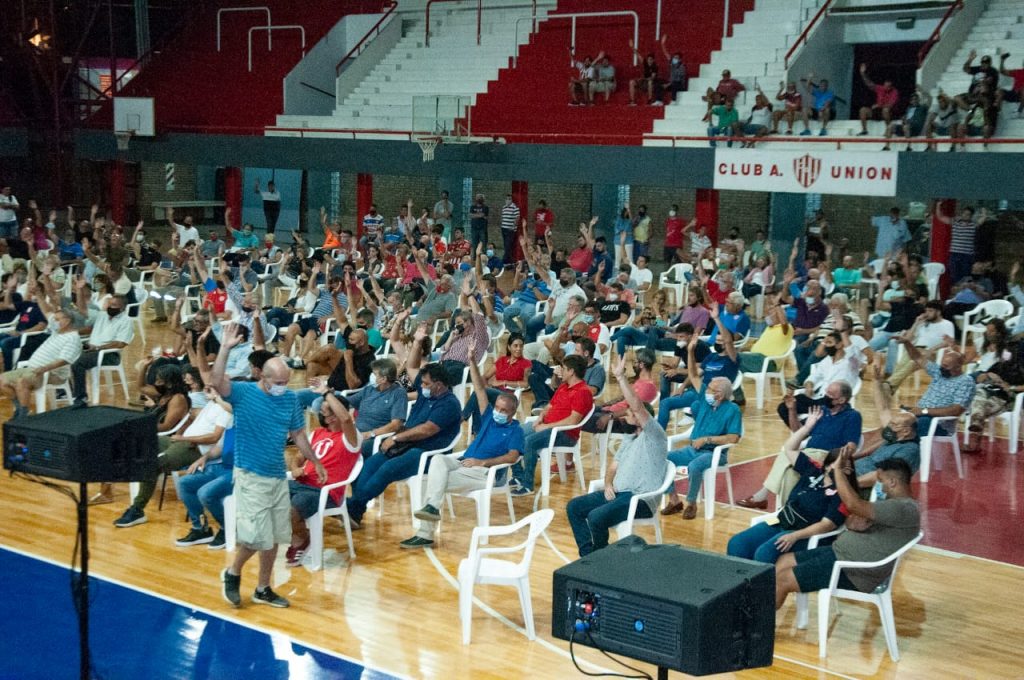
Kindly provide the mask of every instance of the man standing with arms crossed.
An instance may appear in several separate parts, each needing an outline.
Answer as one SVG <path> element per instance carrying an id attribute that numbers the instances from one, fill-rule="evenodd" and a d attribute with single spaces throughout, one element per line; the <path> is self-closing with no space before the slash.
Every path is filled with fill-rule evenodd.
<path id="1" fill-rule="evenodd" d="M 259 578 L 252 602 L 277 607 L 289 607 L 289 601 L 273 592 L 270 586 L 273 567 L 279 544 L 289 544 L 291 539 L 290 502 L 284 450 L 289 434 L 303 457 L 314 464 L 319 484 L 325 484 L 328 473 L 310 447 L 297 397 L 287 386 L 291 371 L 280 357 L 269 359 L 264 366 L 261 380 L 257 382 L 233 382 L 226 377 L 225 368 L 229 351 L 241 342 L 237 324 L 231 323 L 225 327 L 221 346 L 212 369 L 210 384 L 233 406 L 235 419 L 234 495 L 236 504 L 238 550 L 233 564 L 222 571 L 222 592 L 225 599 L 236 608 L 241 604 L 240 592 L 241 570 L 252 556 L 259 553 Z"/>

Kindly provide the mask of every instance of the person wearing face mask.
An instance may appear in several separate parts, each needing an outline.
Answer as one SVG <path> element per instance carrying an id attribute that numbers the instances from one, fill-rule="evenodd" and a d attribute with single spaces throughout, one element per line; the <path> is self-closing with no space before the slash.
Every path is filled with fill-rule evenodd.
<path id="1" fill-rule="evenodd" d="M 423 506 L 413 513 L 419 521 L 419 528 L 414 536 L 399 543 L 404 550 L 431 547 L 446 493 L 465 493 L 485 488 L 488 477 L 488 468 L 499 465 L 512 465 L 519 459 L 524 449 L 524 435 L 520 424 L 515 418 L 519 403 L 513 394 L 504 391 L 495 398 L 493 405 L 489 403 L 486 383 L 477 366 L 477 344 L 471 341 L 468 354 L 474 397 L 473 402 L 481 425 L 467 448 L 461 455 L 433 456 L 428 472 Z M 497 472 L 494 483 L 497 487 L 506 484 L 508 470 L 504 469 Z"/>
<path id="2" fill-rule="evenodd" d="M 685 384 L 688 380 L 688 373 L 687 364 L 689 353 L 688 349 L 695 332 L 698 337 L 694 349 L 694 359 L 700 364 L 712 351 L 712 347 L 702 340 L 692 324 L 686 323 L 681 323 L 674 327 L 674 333 L 666 333 L 665 340 L 672 343 L 672 350 L 664 350 L 657 346 L 658 351 L 672 351 L 673 355 L 662 360 L 660 386 L 660 399 L 666 399 L 671 396 L 673 384 Z"/>
<path id="3" fill-rule="evenodd" d="M 932 418 L 942 416 L 960 416 L 969 408 L 974 395 L 976 385 L 973 376 L 963 373 L 964 357 L 957 351 L 946 351 L 939 364 L 930 360 L 915 346 L 909 336 L 900 336 L 899 341 L 906 349 L 908 358 L 931 377 L 931 382 L 915 406 L 901 406 L 902 409 L 911 413 L 917 417 L 917 434 L 922 437 L 927 436 Z M 948 436 L 948 431 L 940 425 L 935 435 L 939 436 Z"/>
<path id="4" fill-rule="evenodd" d="M 667 267 L 680 262 L 680 252 L 684 247 L 684 234 L 687 229 L 696 226 L 696 218 L 692 219 L 689 224 L 685 224 L 682 217 L 679 213 L 679 208 L 678 204 L 671 204 L 665 223 L 665 237 L 663 249 L 663 257 Z"/>
<path id="5" fill-rule="evenodd" d="M 624 361 L 620 354 L 612 371 L 628 406 L 624 418 L 633 431 L 623 442 L 605 473 L 602 488 L 591 493 L 574 498 L 567 504 L 566 512 L 581 558 L 608 545 L 610 529 L 627 518 L 632 496 L 654 492 L 663 487 L 666 465 L 667 438 L 664 431 L 653 416 L 650 406 L 639 398 L 626 378 Z M 636 518 L 654 517 L 656 501 L 652 499 L 637 505 Z"/>
<path id="6" fill-rule="evenodd" d="M 193 224 L 193 220 L 191 216 L 186 216 L 181 224 L 174 221 L 174 209 L 169 206 L 166 210 L 166 216 L 168 223 L 172 228 L 174 233 L 177 237 L 178 246 L 182 246 L 191 241 L 197 245 L 201 245 L 202 241 L 199 230 Z"/>
<path id="7" fill-rule="evenodd" d="M 397 381 L 397 366 L 392 359 L 378 359 L 370 364 L 372 372 L 366 385 L 354 392 L 350 392 L 347 397 L 350 406 L 355 410 L 357 415 L 355 423 L 362 440 L 361 452 L 365 459 L 372 455 L 375 439 L 399 431 L 406 421 L 408 397 L 405 390 Z M 311 405 L 310 409 L 319 412 L 321 403 L 320 398 Z"/>
<path id="8" fill-rule="evenodd" d="M 585 298 L 580 296 L 570 299 L 565 316 L 561 323 L 556 326 L 552 323 L 547 324 L 554 329 L 551 333 L 541 336 L 535 341 L 527 343 L 524 349 L 524 355 L 532 361 L 548 364 L 553 356 L 558 356 L 558 348 L 564 347 L 574 333 L 574 327 L 583 322 Z M 550 321 L 551 311 L 550 305 L 546 316 Z M 585 331 L 578 334 L 582 337 L 586 335 Z M 569 353 L 573 353 L 570 347 Z"/>
<path id="9" fill-rule="evenodd" d="M 943 318 L 943 305 L 941 301 L 931 300 L 925 306 L 924 311 L 916 320 L 908 332 L 913 340 L 913 344 L 929 356 L 934 356 L 939 349 L 948 345 L 948 338 L 956 337 L 956 329 L 952 321 Z M 895 392 L 906 378 L 913 374 L 917 369 L 917 365 L 906 356 L 897 359 L 900 354 L 894 345 L 887 355 L 886 372 L 890 374 L 887 380 L 891 392 Z"/>
<path id="10" fill-rule="evenodd" d="M 485 243 L 489 240 L 487 234 L 490 209 L 485 202 L 485 198 L 483 194 L 477 194 L 469 212 L 471 251 L 475 251 L 476 247 L 478 243 Z"/>
<path id="11" fill-rule="evenodd" d="M 815 405 L 831 406 L 831 398 L 827 392 L 833 383 L 842 382 L 856 386 L 860 381 L 859 374 L 865 363 L 863 351 L 867 343 L 857 336 L 852 336 L 845 327 L 842 331 L 834 331 L 825 337 L 818 349 L 824 354 L 823 359 L 812 366 L 809 376 L 803 387 L 803 393 L 795 395 L 791 403 L 787 397 L 778 407 L 779 417 L 786 423 L 793 423 L 793 418 L 808 413 L 811 407 Z M 853 344 L 854 337 L 859 341 L 860 345 Z"/>
<path id="12" fill-rule="evenodd" d="M 449 388 L 447 373 L 440 363 L 429 363 L 419 370 L 420 392 L 402 429 L 395 434 L 382 440 L 378 451 L 367 460 L 347 503 L 350 519 L 356 527 L 360 525 L 369 502 L 384 492 L 390 484 L 416 475 L 421 454 L 425 451 L 444 449 L 452 446 L 461 433 L 461 408 L 458 400 Z"/>
<path id="13" fill-rule="evenodd" d="M 121 529 L 145 523 L 147 519 L 144 510 L 156 489 L 156 484 L 160 474 L 169 475 L 174 471 L 189 467 L 197 460 L 208 453 L 212 447 L 222 441 L 224 432 L 233 426 L 233 417 L 231 411 L 223 406 L 220 399 L 211 398 L 199 411 L 187 427 L 180 427 L 171 435 L 158 437 L 159 451 L 158 466 L 149 478 L 142 480 L 139 490 L 129 507 L 114 524 Z M 211 542 L 215 536 L 210 528 L 202 528 L 191 532 L 178 544 L 188 545 Z M 184 382 L 179 372 L 177 379 L 167 382 L 161 393 L 161 399 L 171 391 L 181 387 L 168 388 L 171 383 Z M 161 369 L 161 374 L 177 370 L 172 368 Z M 166 413 L 168 420 L 173 420 L 169 406 Z M 162 375 L 158 379 L 158 384 L 168 376 Z M 211 389 L 211 395 L 216 391 Z"/>
<path id="14" fill-rule="evenodd" d="M 702 384 L 690 406 L 694 424 L 689 437 L 689 445 L 668 453 L 668 459 L 678 467 L 688 467 L 689 484 L 685 504 L 680 499 L 674 485 L 670 486 L 668 502 L 662 512 L 663 516 L 681 512 L 684 520 L 694 519 L 697 514 L 696 501 L 702 485 L 704 472 L 710 468 L 714 449 L 720 445 L 737 443 L 743 434 L 742 423 L 742 414 L 738 406 L 732 402 L 732 390 L 731 381 L 724 377 L 717 377 L 706 383 L 700 383 L 700 375 L 695 360 L 689 367 L 690 377 L 694 384 Z M 719 465 L 727 464 L 727 452 L 723 452 Z"/>
<path id="15" fill-rule="evenodd" d="M 914 475 L 920 467 L 920 446 L 917 427 L 917 417 L 906 411 L 891 412 L 891 395 L 884 386 L 881 360 L 877 360 L 872 365 L 875 378 L 874 385 L 874 394 L 879 416 L 880 428 L 873 433 L 866 433 L 864 444 L 859 451 L 854 451 L 852 457 L 857 478 L 857 486 L 862 489 L 870 488 L 878 482 L 877 466 L 884 460 L 899 459 L 906 463 Z"/>
<path id="16" fill-rule="evenodd" d="M 544 245 L 546 242 L 546 235 L 553 229 L 555 222 L 555 216 L 553 212 L 547 205 L 546 201 L 540 200 L 534 213 L 534 224 L 535 242 L 539 245 Z"/>
<path id="17" fill-rule="evenodd" d="M 794 329 L 788 322 L 785 313 L 776 296 L 771 296 L 766 299 L 765 310 L 766 328 L 751 347 L 750 351 L 739 353 L 739 360 L 740 370 L 745 373 L 757 373 L 762 370 L 764 359 L 769 356 L 780 356 L 785 354 L 793 337 Z M 777 370 L 775 366 L 770 366 L 769 370 Z"/>
<path id="18" fill-rule="evenodd" d="M 468 305 L 463 307 L 456 319 L 454 330 L 443 345 L 440 357 L 440 361 L 449 375 L 449 384 L 455 385 L 462 383 L 465 369 L 469 363 L 468 352 L 469 347 L 473 343 L 480 347 L 487 347 L 489 340 L 485 317 L 481 314 L 469 312 Z"/>
<path id="19" fill-rule="evenodd" d="M 636 258 L 645 257 L 649 257 L 649 249 L 652 223 L 650 215 L 648 214 L 646 205 L 640 205 L 632 219 L 632 223 L 634 243 L 633 252 L 629 254 L 629 260 L 627 264 L 631 262 Z"/>
<path id="20" fill-rule="evenodd" d="M 798 365 L 806 364 L 815 348 L 815 336 L 830 312 L 828 305 L 824 303 L 822 287 L 817 280 L 809 280 L 802 294 L 795 293 L 793 284 L 796 278 L 796 273 L 791 267 L 784 272 L 780 303 L 790 305 L 797 311 L 793 323 L 795 330 L 793 335 L 798 345 L 794 355 Z"/>
<path id="21" fill-rule="evenodd" d="M 546 268 L 536 268 L 537 277 L 549 284 L 551 292 L 548 298 L 548 304 L 546 313 L 534 315 L 526 324 L 525 335 L 527 342 L 534 342 L 542 331 L 553 332 L 566 321 L 567 317 L 572 318 L 568 314 L 570 303 L 574 298 L 585 301 L 587 297 L 586 293 L 577 283 L 576 273 L 572 270 L 563 270 L 557 279 L 553 280 Z M 577 308 L 575 313 L 579 313 L 582 304 Z"/>
<path id="22" fill-rule="evenodd" d="M 800 450 L 800 444 L 809 434 L 821 416 L 821 410 L 814 407 L 801 428 L 786 440 L 782 450 L 799 479 L 778 515 L 756 524 L 730 538 L 727 547 L 727 555 L 773 564 L 781 554 L 791 551 L 806 550 L 809 537 L 833 531 L 844 524 L 845 518 L 833 479 L 836 474 L 842 474 L 839 468 L 840 449 L 832 449 L 820 464 Z M 851 473 L 850 486 L 857 488 L 857 479 Z"/>
<path id="23" fill-rule="evenodd" d="M 660 43 L 662 51 L 668 63 L 668 73 L 669 77 L 664 86 L 670 93 L 670 101 L 675 103 L 678 93 L 687 89 L 687 80 L 688 82 L 686 67 L 682 60 L 682 56 L 680 52 L 669 53 L 667 46 L 667 34 L 662 34 Z"/>
<path id="24" fill-rule="evenodd" d="M 567 259 L 572 269 L 579 275 L 585 275 L 589 272 L 594 260 L 595 246 L 594 227 L 598 221 L 598 217 L 594 216 L 589 223 L 580 223 L 576 240 L 576 246 L 570 252 Z"/>
<path id="25" fill-rule="evenodd" d="M 95 313 L 91 319 L 92 329 L 85 347 L 81 355 L 71 366 L 72 382 L 72 391 L 75 406 L 85 406 L 87 398 L 86 387 L 86 373 L 97 365 L 100 351 L 107 349 L 122 349 L 131 343 L 134 337 L 134 323 L 125 311 L 125 298 L 118 295 L 110 299 L 104 314 Z M 121 352 L 104 355 L 104 365 L 116 365 L 121 362 Z"/>
<path id="26" fill-rule="evenodd" d="M 717 304 L 712 306 L 710 312 L 719 332 L 714 352 L 707 355 L 703 361 L 698 362 L 695 354 L 699 338 L 695 333 L 687 348 L 687 367 L 689 387 L 680 395 L 663 398 L 659 406 L 658 419 L 663 428 L 667 429 L 673 411 L 691 406 L 699 397 L 700 386 L 707 386 L 714 377 L 725 377 L 731 385 L 738 375 L 738 354 L 734 345 L 731 332 L 725 327 L 719 315 Z"/>
<path id="27" fill-rule="evenodd" d="M 82 349 L 81 343 L 71 316 L 63 310 L 57 310 L 51 317 L 50 326 L 53 331 L 39 347 L 34 351 L 23 367 L 7 369 L 0 377 L 0 394 L 13 400 L 14 412 L 12 419 L 28 415 L 33 393 L 41 387 L 44 374 L 50 373 L 51 382 L 63 382 L 68 379 L 69 367 L 80 357 Z"/>
<path id="28" fill-rule="evenodd" d="M 212 369 L 209 382 L 233 407 L 235 424 L 234 494 L 236 511 L 238 548 L 232 564 L 221 572 L 222 595 L 234 608 L 241 605 L 241 574 L 246 561 L 259 553 L 259 575 L 252 602 L 277 607 L 289 607 L 289 602 L 271 589 L 272 572 L 279 545 L 291 543 L 290 503 L 284 447 L 289 436 L 303 457 L 314 465 L 317 483 L 324 484 L 328 477 L 327 471 L 310 445 L 296 395 L 287 388 L 292 372 L 281 358 L 275 357 L 264 363 L 261 381 L 254 383 L 229 380 L 225 372 L 229 350 L 241 341 L 236 324 L 228 324 L 224 330 L 222 345 Z"/>
<path id="29" fill-rule="evenodd" d="M 288 567 L 300 567 L 310 544 L 310 533 L 305 521 L 318 512 L 322 487 L 339 483 L 348 478 L 360 457 L 361 438 L 349 410 L 349 403 L 325 387 L 321 406 L 318 412 L 320 426 L 311 433 L 310 445 L 327 472 L 327 478 L 324 482 L 318 479 L 315 466 L 308 461 L 297 460 L 289 470 L 289 487 L 292 538 L 285 555 L 285 562 Z M 326 508 L 337 508 L 344 500 L 347 490 L 343 485 L 329 491 Z"/>

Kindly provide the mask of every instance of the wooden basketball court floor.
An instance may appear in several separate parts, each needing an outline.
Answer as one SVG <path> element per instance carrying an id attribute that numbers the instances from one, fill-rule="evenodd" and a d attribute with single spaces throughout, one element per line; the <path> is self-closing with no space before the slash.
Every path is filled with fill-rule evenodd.
<path id="1" fill-rule="evenodd" d="M 390 488 L 382 517 L 372 509 L 355 537 L 357 557 L 349 562 L 344 555 L 344 534 L 335 523 L 328 523 L 328 552 L 324 570 L 287 569 L 279 558 L 274 588 L 291 600 L 292 608 L 281 610 L 247 604 L 235 611 L 221 599 L 218 575 L 232 555 L 198 547 L 176 548 L 172 542 L 188 530 L 183 511 L 171 488 L 163 510 L 150 503 L 147 524 L 119 530 L 112 523 L 128 504 L 126 484 L 117 489 L 115 504 L 91 508 L 90 543 L 93 574 L 233 621 L 280 634 L 309 647 L 329 651 L 388 674 L 418 678 L 467 677 L 571 678 L 579 676 L 568 655 L 568 644 L 551 636 L 551 573 L 576 554 L 564 512 L 565 503 L 580 491 L 574 474 L 565 485 L 553 480 L 551 498 L 538 503 L 557 511 L 547 538 L 539 541 L 530 573 L 537 640 L 527 640 L 515 590 L 478 585 L 471 645 L 461 645 L 455 576 L 460 559 L 466 555 L 475 514 L 470 504 L 456 502 L 456 520 L 445 519 L 433 550 L 402 551 L 397 543 L 413 534 L 407 498 Z M 746 678 L 929 678 L 944 677 L 1007 678 L 1024 676 L 1019 629 L 1024 603 L 1024 545 L 1022 540 L 1021 456 L 1002 455 L 992 483 L 1007 485 L 1002 516 L 984 510 L 991 495 L 982 487 L 966 498 L 959 493 L 952 521 L 935 530 L 966 533 L 994 532 L 1005 542 L 1008 558 L 999 561 L 924 545 L 912 551 L 904 562 L 893 593 L 901 660 L 895 664 L 887 654 L 877 612 L 865 606 L 843 602 L 831 625 L 827 659 L 818 657 L 815 597 L 811 598 L 810 628 L 797 631 L 793 601 L 778 613 L 773 667 L 734 674 Z M 0 545 L 53 562 L 68 564 L 74 542 L 75 516 L 71 502 L 51 490 L 5 475 L 0 477 Z M 734 468 L 738 498 L 757 488 L 765 458 L 778 450 L 786 433 L 774 413 L 778 395 L 759 414 L 750 399 L 744 409 L 745 438 L 732 452 L 731 462 L 752 461 Z M 682 521 L 677 514 L 663 522 L 664 541 L 723 553 L 728 537 L 748 526 L 752 512 L 719 503 L 714 520 Z M 627 672 L 593 650 L 576 647 L 576 657 L 589 672 Z M 48 640 L 45 647 L 67 656 L 70 670 L 76 667 L 74 640 Z M 954 489 L 958 481 L 949 460 L 928 484 Z M 147 324 L 149 347 L 171 342 L 165 327 Z M 871 397 L 867 393 L 858 401 L 868 428 L 878 424 Z M 0 677 L 12 677 L 4 669 L 6 655 L 31 653 L 0 640 Z M 125 645 L 147 645 L 133 636 L 131 611 L 123 613 Z M 126 353 L 129 367 L 145 353 L 138 337 Z M 533 510 L 534 497 L 515 500 L 518 518 Z M 255 559 L 243 574 L 243 593 L 255 583 Z M 506 522 L 506 510 L 495 502 L 491 522 Z M 102 403 L 123 404 L 120 395 L 105 390 Z M 596 455 L 584 465 L 588 482 L 596 473 Z M 93 650 L 99 664 L 118 649 Z M 596 452 L 596 445 L 584 434 L 584 452 Z M 0 417 L 10 415 L 10 404 L 2 403 Z M 1006 439 L 998 439 L 990 453 L 1006 446 Z M 7 574 L 8 578 L 32 578 L 32 574 Z M 302 373 L 293 376 L 293 386 L 301 385 Z M 37 607 L 52 607 L 41 595 Z"/>

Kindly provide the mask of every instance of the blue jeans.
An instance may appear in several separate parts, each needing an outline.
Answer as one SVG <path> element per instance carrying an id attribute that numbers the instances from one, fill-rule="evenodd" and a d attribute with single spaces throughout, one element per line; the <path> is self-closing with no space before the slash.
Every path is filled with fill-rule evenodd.
<path id="1" fill-rule="evenodd" d="M 524 489 L 534 490 L 535 469 L 539 458 L 540 451 L 547 448 L 551 434 L 549 430 L 534 432 L 532 423 L 522 425 L 525 442 L 523 455 L 519 465 L 513 467 L 513 477 Z M 564 432 L 560 432 L 555 439 L 555 446 L 573 446 L 576 442 Z"/>
<path id="2" fill-rule="evenodd" d="M 179 478 L 178 491 L 188 512 L 193 528 L 201 528 L 203 522 L 204 508 L 211 514 L 220 527 L 224 528 L 224 516 L 223 499 L 232 494 L 233 489 L 232 476 L 232 468 L 218 462 L 212 462 L 207 464 L 203 470 Z"/>
<path id="3" fill-rule="evenodd" d="M 606 500 L 603 489 L 570 500 L 566 508 L 568 518 L 581 558 L 608 545 L 609 530 L 627 518 L 630 501 L 633 494 L 629 492 L 619 492 L 612 501 Z M 638 502 L 636 514 L 636 518 L 649 518 L 653 516 L 647 502 Z"/>
<path id="4" fill-rule="evenodd" d="M 5 222 L 0 222 L 0 238 L 9 239 L 17 239 L 19 232 L 19 224 L 17 219 Z"/>
<path id="5" fill-rule="evenodd" d="M 649 339 L 648 331 L 630 326 L 625 326 L 614 332 L 610 337 L 611 341 L 615 342 L 617 351 L 619 355 L 624 355 L 627 346 L 632 346 L 639 345 L 644 346 L 648 345 Z"/>
<path id="6" fill-rule="evenodd" d="M 681 449 L 668 453 L 668 459 L 678 467 L 686 466 L 688 470 L 689 486 L 686 497 L 688 503 L 695 503 L 702 485 L 704 472 L 710 469 L 714 449 L 694 449 L 691 445 Z M 723 465 L 727 464 L 727 451 L 724 451 L 718 464 Z M 714 499 L 705 498 L 705 502 L 713 503 Z"/>
<path id="7" fill-rule="evenodd" d="M 731 537 L 726 548 L 728 555 L 770 564 L 774 564 L 781 554 L 775 545 L 775 541 L 782 535 L 790 533 L 792 531 L 783 529 L 778 525 L 770 526 L 763 521 Z M 793 545 L 790 551 L 799 551 L 807 549 L 808 540 L 800 540 Z"/>
<path id="8" fill-rule="evenodd" d="M 296 393 L 301 410 L 310 409 L 319 399 L 322 404 L 322 395 L 319 394 L 311 389 L 304 389 L 296 391 Z M 315 412 L 319 413 L 319 408 L 317 408 Z"/>
<path id="9" fill-rule="evenodd" d="M 880 329 L 875 331 L 872 338 L 869 342 L 869 346 L 872 351 L 878 352 L 886 349 L 889 344 L 890 339 L 896 336 L 898 334 Z"/>
<path id="10" fill-rule="evenodd" d="M 353 487 L 353 494 L 347 501 L 348 512 L 356 521 L 360 521 L 365 513 L 368 502 L 382 494 L 391 483 L 410 478 L 417 474 L 420 456 L 424 449 L 414 448 L 393 458 L 389 458 L 383 453 L 375 454 L 365 461 L 363 468 Z"/>
<path id="11" fill-rule="evenodd" d="M 548 403 L 553 395 L 553 391 L 546 381 L 552 377 L 554 372 L 552 367 L 537 361 L 533 361 L 530 375 L 528 379 L 528 383 L 534 395 L 534 408 L 538 408 Z"/>
<path id="12" fill-rule="evenodd" d="M 286 329 L 292 322 L 294 314 L 281 307 L 274 307 L 269 310 L 265 314 L 267 322 L 271 325 L 281 329 Z"/>
<path id="13" fill-rule="evenodd" d="M 690 406 L 698 398 L 698 393 L 692 389 L 687 389 L 683 394 L 662 399 L 659 405 L 658 416 L 658 421 L 663 430 L 667 428 L 672 412 L 678 409 Z"/>
<path id="14" fill-rule="evenodd" d="M 4 370 L 10 371 L 16 368 L 13 364 L 13 356 L 14 350 L 18 348 L 20 344 L 20 336 L 16 335 L 0 334 L 0 351 L 2 351 L 4 366 Z"/>
<path id="15" fill-rule="evenodd" d="M 795 338 L 797 345 L 794 351 L 794 359 L 799 369 L 803 369 L 814 353 L 814 350 L 817 343 L 813 342 L 807 346 L 802 345 L 810 336 L 799 336 Z"/>
<path id="16" fill-rule="evenodd" d="M 730 127 L 723 127 L 709 126 L 707 129 L 707 137 L 724 136 L 730 136 L 733 134 Z M 709 143 L 710 147 L 715 148 L 717 143 L 712 139 Z M 733 144 L 732 140 L 727 142 L 727 147 L 731 148 Z"/>
<path id="17" fill-rule="evenodd" d="M 504 325 L 511 332 L 525 333 L 525 329 L 527 321 L 534 316 L 536 308 L 532 303 L 514 302 L 506 307 L 502 313 Z"/>
<path id="18" fill-rule="evenodd" d="M 554 331 L 555 327 L 546 325 L 544 314 L 536 314 L 527 321 L 525 329 L 525 339 L 527 343 L 536 341 L 538 336 L 543 332 L 550 333 Z"/>

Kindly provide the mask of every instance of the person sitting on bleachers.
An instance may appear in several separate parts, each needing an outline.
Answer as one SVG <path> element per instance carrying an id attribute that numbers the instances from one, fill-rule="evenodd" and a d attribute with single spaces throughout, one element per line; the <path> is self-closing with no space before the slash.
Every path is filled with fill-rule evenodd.
<path id="1" fill-rule="evenodd" d="M 738 374 L 738 354 L 733 343 L 732 333 L 726 328 L 720 317 L 717 304 L 713 304 L 710 311 L 711 316 L 718 330 L 714 352 L 707 355 L 699 364 L 699 370 L 697 374 L 701 379 L 699 384 L 705 387 L 716 377 L 724 377 L 732 384 Z M 693 379 L 694 371 L 688 370 L 690 386 L 680 395 L 661 399 L 658 414 L 659 424 L 666 430 L 673 411 L 691 406 L 699 397 L 700 385 Z M 695 352 L 697 344 L 691 339 L 687 349 L 688 353 L 687 364 L 688 368 L 697 363 Z"/>
<path id="2" fill-rule="evenodd" d="M 9 367 L 0 377 L 0 394 L 13 400 L 14 407 L 13 420 L 29 414 L 34 391 L 43 388 L 42 377 L 46 372 L 51 372 L 50 380 L 54 383 L 61 383 L 67 381 L 70 373 L 69 367 L 79 358 L 82 349 L 79 336 L 70 314 L 60 308 L 53 312 L 51 319 L 51 332 L 46 339 L 32 354 L 23 367 Z"/>
<path id="3" fill-rule="evenodd" d="M 710 468 L 714 450 L 717 446 L 737 443 L 742 435 L 742 414 L 738 406 L 732 402 L 732 383 L 727 377 L 718 376 L 703 384 L 690 408 L 694 421 L 687 446 L 669 453 L 668 457 L 677 467 L 686 466 L 688 470 L 689 486 L 684 506 L 673 485 L 670 489 L 668 502 L 661 514 L 668 515 L 683 511 L 683 520 L 695 519 L 697 512 L 696 501 L 702 485 L 704 472 Z M 696 362 L 691 360 L 688 365 L 691 380 L 695 385 L 700 377 Z M 727 452 L 723 452 L 719 465 L 727 464 Z M 690 341 L 690 355 L 696 342 L 695 338 Z M 705 501 L 714 503 L 714 499 L 705 499 Z"/>
<path id="4" fill-rule="evenodd" d="M 628 405 L 625 418 L 633 433 L 624 441 L 606 471 L 603 489 L 572 499 L 565 508 L 581 558 L 607 545 L 610 529 L 627 518 L 632 496 L 657 491 L 664 481 L 667 442 L 664 430 L 659 426 L 646 403 L 636 395 L 626 378 L 623 357 L 619 355 L 612 371 Z M 653 518 L 655 500 L 637 505 L 636 518 Z"/>
<path id="5" fill-rule="evenodd" d="M 789 552 L 781 556 L 776 563 L 776 610 L 781 608 L 789 593 L 801 592 L 808 593 L 828 588 L 836 561 L 870 562 L 883 560 L 914 538 L 920 532 L 920 508 L 911 495 L 911 470 L 904 461 L 896 459 L 883 461 L 878 466 L 878 474 L 887 499 L 872 503 L 862 499 L 847 477 L 854 467 L 848 449 L 840 457 L 840 473 L 833 477 L 841 499 L 849 512 L 845 525 L 846 529 L 833 544 L 806 551 Z M 870 593 L 889 578 L 895 564 L 890 563 L 880 568 L 844 570 L 839 576 L 837 587 Z"/>
<path id="6" fill-rule="evenodd" d="M 305 521 L 318 512 L 321 487 L 338 483 L 348 478 L 360 455 L 361 436 L 349 411 L 348 401 L 338 397 L 327 387 L 318 387 L 323 396 L 319 417 L 320 426 L 313 431 L 310 437 L 310 446 L 327 471 L 327 478 L 322 483 L 318 478 L 314 464 L 301 458 L 289 471 L 290 512 L 292 535 L 290 544 L 286 551 L 285 560 L 288 567 L 299 567 L 310 544 L 310 535 Z M 326 508 L 336 508 L 345 500 L 346 488 L 342 486 L 331 490 L 328 495 Z"/>
<path id="7" fill-rule="evenodd" d="M 849 444 L 856 448 L 862 439 L 862 415 L 848 403 L 852 397 L 852 387 L 843 381 L 830 384 L 825 394 L 828 398 L 821 418 L 810 432 L 810 438 L 803 450 L 811 459 L 823 460 L 828 451 Z M 769 493 L 774 493 L 783 503 L 799 478 L 790 468 L 789 460 L 781 453 L 776 459 L 761 488 L 754 494 L 737 502 L 740 507 L 763 510 L 768 507 L 767 498 Z M 795 399 L 792 394 L 786 394 L 787 407 L 795 409 Z M 790 424 L 790 430 L 800 429 L 799 421 L 792 417 Z"/>
<path id="8" fill-rule="evenodd" d="M 588 373 L 588 359 L 585 354 L 593 351 L 593 342 L 586 338 L 577 343 L 584 356 L 577 354 L 567 356 L 556 370 L 561 383 L 550 397 L 550 401 L 542 410 L 536 423 L 524 423 L 525 450 L 519 465 L 513 471 L 514 496 L 532 495 L 534 487 L 534 475 L 540 451 L 547 448 L 550 436 L 549 429 L 556 426 L 580 425 L 593 406 L 594 391 L 584 378 Z M 580 428 L 558 432 L 554 442 L 555 446 L 572 446 L 579 440 Z M 601 372 L 603 388 L 604 369 L 591 358 L 591 371 L 596 367 Z"/>
<path id="9" fill-rule="evenodd" d="M 838 474 L 840 449 L 832 449 L 821 463 L 814 460 L 799 450 L 801 443 L 810 433 L 822 415 L 822 410 L 815 406 L 800 429 L 792 433 L 783 446 L 784 454 L 800 478 L 785 504 L 776 516 L 770 517 L 731 537 L 728 542 L 727 555 L 774 564 L 781 554 L 792 551 L 806 550 L 808 539 L 813 536 L 833 531 L 846 521 L 839 495 L 835 493 L 834 477 Z M 848 480 L 856 488 L 856 478 Z"/>
<path id="10" fill-rule="evenodd" d="M 379 451 L 367 460 L 347 504 L 351 521 L 359 527 L 369 501 L 379 496 L 392 483 L 416 475 L 421 452 L 447 447 L 459 435 L 461 423 L 461 410 L 458 399 L 449 389 L 447 371 L 438 363 L 431 363 L 419 369 L 420 392 L 402 430 L 383 440 Z"/>
<path id="11" fill-rule="evenodd" d="M 513 394 L 504 391 L 496 397 L 493 404 L 488 403 L 487 387 L 477 365 L 479 347 L 471 340 L 468 353 L 469 363 L 477 414 L 482 423 L 465 452 L 458 459 L 448 455 L 434 457 L 427 474 L 424 505 L 413 513 L 420 522 L 416 535 L 399 543 L 402 548 L 413 549 L 432 546 L 445 493 L 466 493 L 485 488 L 490 466 L 516 463 L 525 448 L 522 426 L 515 418 L 520 403 Z M 498 471 L 494 483 L 499 486 L 505 483 L 507 471 Z"/>

